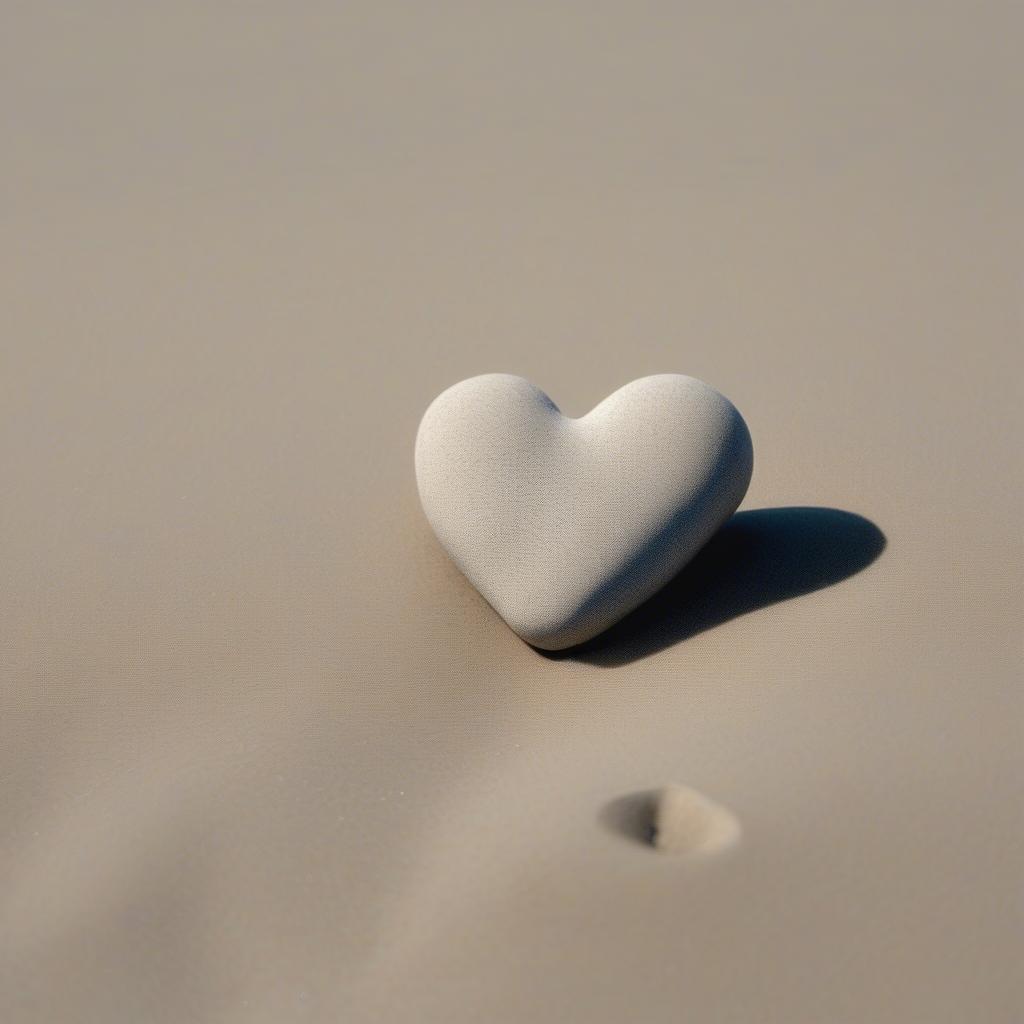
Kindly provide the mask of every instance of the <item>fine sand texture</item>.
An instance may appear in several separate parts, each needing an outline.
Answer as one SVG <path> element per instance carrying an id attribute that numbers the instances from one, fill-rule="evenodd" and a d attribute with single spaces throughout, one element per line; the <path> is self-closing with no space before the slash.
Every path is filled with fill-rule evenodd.
<path id="1" fill-rule="evenodd" d="M 0 870 L 0 1019 L 6 1024 L 337 1024 L 679 1024 L 1017 1024 L 1024 1016 L 1022 977 L 1021 409 L 1022 139 L 1021 6 L 997 3 L 397 4 L 97 3 L 6 5 L 0 38 L 4 135 L 0 361 Z M 630 380 L 667 372 L 700 378 L 734 402 L 750 428 L 757 463 L 741 509 L 675 581 L 584 649 L 545 655 L 517 638 L 448 558 L 419 505 L 412 455 L 418 423 L 432 400 L 454 382 L 495 371 L 527 378 L 578 418 Z"/>

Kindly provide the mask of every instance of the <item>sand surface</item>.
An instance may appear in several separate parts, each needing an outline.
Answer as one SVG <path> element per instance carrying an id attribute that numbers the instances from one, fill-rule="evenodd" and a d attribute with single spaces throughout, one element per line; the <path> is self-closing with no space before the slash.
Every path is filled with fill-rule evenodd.
<path id="1" fill-rule="evenodd" d="M 4 141 L 0 361 L 0 695 L 0 1018 L 7 1024 L 240 1022 L 726 1022 L 766 1024 L 1011 1024 L 1022 1019 L 1021 491 L 1022 10 L 1015 4 L 109 4 L 8 4 L 2 37 Z M 416 424 L 430 401 L 453 381 L 494 370 L 526 376 L 577 417 L 625 382 L 661 371 L 695 375 L 730 396 L 750 425 L 757 459 L 746 510 L 719 551 L 640 622 L 588 655 L 546 658 L 517 640 L 448 562 L 418 509 L 412 459 Z M 735 814 L 739 841 L 701 860 L 661 855 L 618 828 L 621 802 L 678 783 Z"/>

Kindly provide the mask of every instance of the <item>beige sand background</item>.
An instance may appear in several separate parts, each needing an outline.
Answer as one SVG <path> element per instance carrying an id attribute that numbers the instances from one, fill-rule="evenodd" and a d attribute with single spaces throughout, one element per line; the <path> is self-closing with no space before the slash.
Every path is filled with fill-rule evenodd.
<path id="1" fill-rule="evenodd" d="M 4 4 L 1 477 L 0 1016 L 5 1022 L 435 1021 L 1006 1022 L 1021 1020 L 1021 532 L 1022 8 L 1015 3 L 886 3 L 859 4 Z M 634 377 L 667 370 L 703 377 L 739 405 L 753 433 L 757 465 L 745 508 L 820 504 L 868 516 L 889 538 L 879 560 L 836 586 L 742 615 L 621 666 L 547 660 L 514 638 L 448 564 L 418 511 L 411 460 L 416 423 L 434 394 L 462 377 L 494 370 L 526 375 L 575 415 Z M 736 849 L 698 864 L 650 852 L 601 824 L 607 801 L 677 780 L 732 808 L 744 830 Z"/>

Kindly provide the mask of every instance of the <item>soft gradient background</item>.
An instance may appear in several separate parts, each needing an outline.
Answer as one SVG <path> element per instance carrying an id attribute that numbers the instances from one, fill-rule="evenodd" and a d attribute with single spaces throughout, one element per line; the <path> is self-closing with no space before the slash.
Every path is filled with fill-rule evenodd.
<path id="1" fill-rule="evenodd" d="M 525 3 L 519 4 L 11 3 L 2 5 L 3 210 L 0 353 L 0 672 L 0 1017 L 6 1022 L 756 1022 L 760 1024 L 1010 1024 L 1022 1018 L 1021 498 L 1022 10 L 1018 3 Z M 757 467 L 745 507 L 825 505 L 867 516 L 889 539 L 875 564 L 831 588 L 748 613 L 625 665 L 546 660 L 516 639 L 446 561 L 417 508 L 411 446 L 420 414 L 445 385 L 486 370 L 527 375 L 575 416 L 630 379 L 667 370 L 703 377 L 739 405 L 753 433 Z M 732 807 L 745 830 L 737 850 L 699 865 L 655 855 L 601 825 L 607 801 L 676 780 Z"/>

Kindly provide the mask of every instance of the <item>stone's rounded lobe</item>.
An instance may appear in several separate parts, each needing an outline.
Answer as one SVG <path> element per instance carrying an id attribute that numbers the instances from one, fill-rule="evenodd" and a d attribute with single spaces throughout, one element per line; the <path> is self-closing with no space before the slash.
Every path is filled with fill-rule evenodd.
<path id="1" fill-rule="evenodd" d="M 520 376 L 489 373 L 465 380 L 444 391 L 427 409 L 417 433 L 415 456 L 417 482 L 424 511 L 438 538 L 461 571 L 518 635 L 537 648 L 559 651 L 592 638 L 633 610 L 672 578 L 736 510 L 749 484 L 753 462 L 751 439 L 741 415 L 723 395 L 694 378 L 673 374 L 650 375 L 622 387 L 580 419 L 565 417 L 546 394 Z"/>

